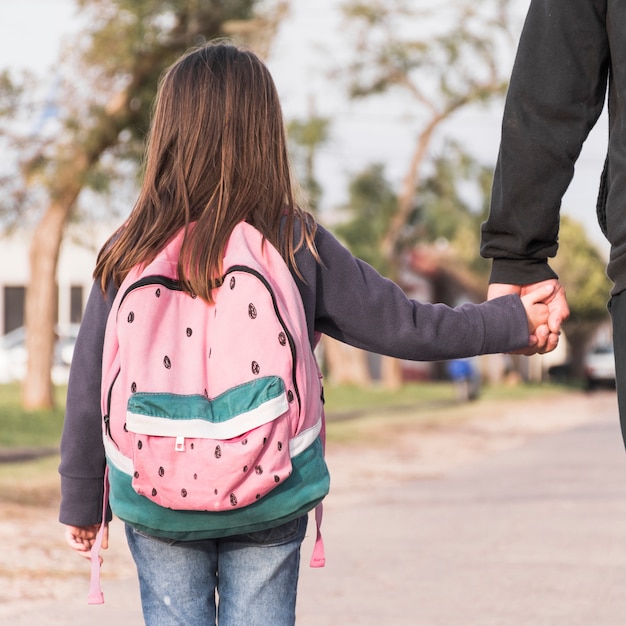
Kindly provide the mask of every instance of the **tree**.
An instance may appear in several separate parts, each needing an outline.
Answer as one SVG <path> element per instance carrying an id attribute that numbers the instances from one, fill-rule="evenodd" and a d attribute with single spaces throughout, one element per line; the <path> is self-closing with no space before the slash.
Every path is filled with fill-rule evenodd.
<path id="1" fill-rule="evenodd" d="M 329 140 L 330 119 L 316 115 L 312 98 L 310 104 L 309 116 L 305 119 L 293 119 L 287 124 L 288 135 L 295 155 L 298 168 L 302 173 L 301 178 L 303 187 L 306 194 L 305 204 L 316 215 L 322 194 L 322 188 L 315 174 L 315 160 L 318 148 Z"/>
<path id="2" fill-rule="evenodd" d="M 350 96 L 355 99 L 399 92 L 408 98 L 417 122 L 415 142 L 398 197 L 396 209 L 381 239 L 381 253 L 391 270 L 391 277 L 397 279 L 402 256 L 399 245 L 420 191 L 422 171 L 437 131 L 455 113 L 468 106 L 484 103 L 503 94 L 507 86 L 508 72 L 500 62 L 501 43 L 505 40 L 511 45 L 511 23 L 508 12 L 510 0 L 442 0 L 428 9 L 408 0 L 348 0 L 342 5 L 349 27 L 356 30 L 355 54 L 344 73 L 348 80 Z M 389 364 L 386 358 L 383 362 L 387 386 L 396 387 L 401 383 L 399 363 Z"/>
<path id="3" fill-rule="evenodd" d="M 387 259 L 382 256 L 380 246 L 382 234 L 386 231 L 396 206 L 397 198 L 392 186 L 385 176 L 383 164 L 372 164 L 354 176 L 349 185 L 349 193 L 348 204 L 341 210 L 350 218 L 334 227 L 336 234 L 343 239 L 354 255 L 364 260 L 377 269 L 381 274 L 388 274 L 390 270 L 387 263 Z"/>
<path id="4" fill-rule="evenodd" d="M 113 163 L 135 164 L 141 152 L 158 78 L 162 71 L 188 48 L 215 37 L 228 36 L 252 40 L 263 54 L 288 6 L 288 1 L 278 0 L 265 4 L 258 11 L 255 0 L 203 0 L 77 0 L 86 26 L 73 43 L 73 52 L 65 63 L 76 70 L 62 86 L 62 110 L 59 114 L 59 130 L 54 137 L 3 137 L 20 148 L 19 177 L 4 202 L 3 212 L 12 211 L 24 216 L 27 208 L 34 223 L 30 256 L 31 277 L 26 299 L 28 367 L 23 392 L 23 403 L 26 408 L 50 407 L 53 402 L 50 374 L 52 363 L 56 298 L 56 268 L 65 226 L 76 211 L 78 197 L 88 185 L 102 185 L 102 171 Z M 17 85 L 5 75 L 0 82 L 2 110 L 15 110 L 33 93 L 27 81 Z"/>
<path id="5" fill-rule="evenodd" d="M 432 170 L 422 181 L 419 202 L 414 205 L 400 236 L 397 248 L 401 253 L 403 267 L 428 277 L 433 287 L 433 301 L 455 305 L 460 291 L 479 301 L 486 297 L 488 264 L 478 254 L 479 225 L 487 211 L 493 169 L 480 164 L 453 142 L 447 142 L 441 152 L 432 159 Z M 391 183 L 386 177 L 383 164 L 373 164 L 356 174 L 349 184 L 349 200 L 341 212 L 348 218 L 333 229 L 356 256 L 368 262 L 380 272 L 388 275 L 392 272 L 387 260 L 381 253 L 381 241 L 396 210 L 397 198 Z M 396 278 L 402 285 L 405 274 L 401 272 Z M 393 370 L 386 359 L 384 367 L 389 367 Z M 389 385 L 398 383 L 390 378 Z"/>
<path id="6" fill-rule="evenodd" d="M 578 222 L 566 216 L 562 216 L 559 233 L 559 251 L 552 264 L 566 290 L 570 311 L 570 318 L 563 324 L 563 330 L 568 340 L 573 377 L 581 379 L 583 375 L 583 360 L 590 341 L 599 326 L 608 319 L 607 306 L 607 295 L 610 289 L 610 282 L 605 271 L 606 263 L 595 246 L 590 242 L 583 226 Z"/>
<path id="7" fill-rule="evenodd" d="M 356 30 L 355 56 L 346 69 L 350 96 L 356 99 L 393 93 L 406 95 L 417 123 L 413 150 L 398 198 L 396 210 L 381 240 L 381 250 L 390 265 L 394 266 L 399 258 L 397 246 L 420 191 L 420 179 L 435 135 L 444 122 L 465 107 L 484 103 L 504 93 L 507 85 L 508 72 L 499 61 L 500 45 L 505 39 L 510 45 L 511 25 L 508 12 L 509 0 L 450 0 L 437 3 L 431 8 L 420 8 L 407 0 L 349 0 L 342 5 L 350 27 Z"/>

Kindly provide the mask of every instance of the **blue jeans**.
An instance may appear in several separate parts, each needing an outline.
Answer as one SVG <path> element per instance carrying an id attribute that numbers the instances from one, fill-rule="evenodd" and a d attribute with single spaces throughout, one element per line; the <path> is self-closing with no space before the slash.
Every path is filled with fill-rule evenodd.
<path id="1" fill-rule="evenodd" d="M 147 626 L 214 626 L 219 620 L 219 626 L 292 626 L 295 622 L 295 609 L 301 545 L 306 531 L 307 515 L 269 530 L 224 538 L 184 542 L 162 539 L 146 535 L 127 525 L 126 532 L 128 543 L 138 571 L 143 614 Z"/>

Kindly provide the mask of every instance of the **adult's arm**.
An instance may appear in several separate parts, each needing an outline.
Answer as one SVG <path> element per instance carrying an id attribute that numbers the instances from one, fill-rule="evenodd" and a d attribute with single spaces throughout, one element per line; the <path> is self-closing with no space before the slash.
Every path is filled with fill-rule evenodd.
<path id="1" fill-rule="evenodd" d="M 574 174 L 574 166 L 586 137 L 603 110 L 610 61 L 606 25 L 606 0 L 532 0 L 521 36 L 505 105 L 500 148 L 494 179 L 490 214 L 482 229 L 481 255 L 494 260 L 490 282 L 526 285 L 557 277 L 547 263 L 557 252 L 561 200 Z"/>

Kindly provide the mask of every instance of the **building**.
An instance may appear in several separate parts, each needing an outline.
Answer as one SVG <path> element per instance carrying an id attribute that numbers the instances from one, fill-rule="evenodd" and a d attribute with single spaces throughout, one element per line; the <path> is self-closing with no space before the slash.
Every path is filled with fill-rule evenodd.
<path id="1" fill-rule="evenodd" d="M 72 224 L 67 230 L 60 254 L 57 270 L 57 322 L 62 325 L 80 322 L 86 301 L 92 285 L 92 274 L 98 250 L 112 229 L 102 226 L 98 227 L 82 224 Z M 30 278 L 29 261 L 30 239 L 28 232 L 18 231 L 12 234 L 3 236 L 0 240 L 0 325 L 0 335 L 24 325 L 26 289 Z"/>

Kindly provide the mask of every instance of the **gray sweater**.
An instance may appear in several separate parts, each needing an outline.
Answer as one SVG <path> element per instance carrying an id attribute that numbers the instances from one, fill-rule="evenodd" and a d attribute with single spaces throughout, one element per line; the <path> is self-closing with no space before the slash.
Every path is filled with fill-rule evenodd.
<path id="1" fill-rule="evenodd" d="M 371 266 L 356 258 L 327 231 L 320 226 L 315 239 L 321 260 L 319 264 L 306 248 L 297 252 L 296 260 L 302 279 L 295 276 L 303 301 L 311 342 L 316 331 L 362 349 L 405 359 L 429 361 L 511 351 L 527 346 L 529 340 L 528 321 L 519 296 L 507 296 L 477 305 L 469 304 L 454 308 L 439 304 L 422 303 L 409 299 L 395 283 L 379 275 Z M 66 414 L 62 439 L 60 468 L 62 495 L 60 522 L 78 526 L 95 524 L 101 520 L 105 459 L 102 437 L 100 398 L 101 359 L 106 322 L 115 293 L 112 287 L 105 296 L 95 284 L 88 301 L 73 357 L 68 390 Z"/>

